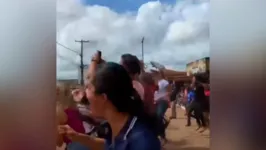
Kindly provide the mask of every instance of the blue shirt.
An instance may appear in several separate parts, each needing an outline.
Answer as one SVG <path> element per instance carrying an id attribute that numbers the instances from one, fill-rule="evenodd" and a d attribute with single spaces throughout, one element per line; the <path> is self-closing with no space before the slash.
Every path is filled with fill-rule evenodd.
<path id="1" fill-rule="evenodd" d="M 159 140 L 157 136 L 141 122 L 139 121 L 138 121 L 137 117 L 131 117 L 127 122 L 121 131 L 119 135 L 115 138 L 114 142 L 112 142 L 112 133 L 111 133 L 107 136 L 106 141 L 105 150 L 161 150 L 161 145 Z"/>
<path id="2" fill-rule="evenodd" d="M 195 95 L 194 91 L 190 91 L 188 94 L 188 103 L 193 102 L 191 101 L 195 99 Z"/>

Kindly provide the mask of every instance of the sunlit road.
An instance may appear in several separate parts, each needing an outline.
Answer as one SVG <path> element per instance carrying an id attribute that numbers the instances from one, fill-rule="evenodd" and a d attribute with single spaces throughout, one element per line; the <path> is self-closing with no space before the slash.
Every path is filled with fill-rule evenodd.
<path id="1" fill-rule="evenodd" d="M 173 119 L 167 129 L 167 137 L 169 141 L 167 145 L 164 146 L 164 150 L 209 150 L 210 148 L 210 139 L 209 130 L 205 131 L 204 133 L 200 133 L 194 130 L 197 128 L 195 120 L 192 119 L 192 126 L 190 127 L 185 127 L 186 123 L 186 118 L 184 115 L 184 110 L 180 109 L 177 109 L 177 114 L 178 118 L 174 120 Z M 170 108 L 167 113 L 167 116 L 171 115 L 170 114 Z M 58 148 L 57 150 L 64 150 L 63 146 L 62 148 Z"/>
<path id="2" fill-rule="evenodd" d="M 204 133 L 200 133 L 196 131 L 197 126 L 195 120 L 192 119 L 192 126 L 190 127 L 186 127 L 186 116 L 184 116 L 184 110 L 183 110 L 179 108 L 177 112 L 178 119 L 172 120 L 170 124 L 167 129 L 167 137 L 169 141 L 167 145 L 165 146 L 165 150 L 209 150 L 210 148 L 210 133 L 207 129 Z M 167 113 L 167 116 L 171 115 L 170 114 L 170 108 Z"/>

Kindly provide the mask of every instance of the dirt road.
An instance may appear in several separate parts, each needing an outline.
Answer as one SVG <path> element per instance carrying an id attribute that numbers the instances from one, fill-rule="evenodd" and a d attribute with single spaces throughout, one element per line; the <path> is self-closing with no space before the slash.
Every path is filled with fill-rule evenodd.
<path id="1" fill-rule="evenodd" d="M 196 124 L 195 120 L 192 119 L 192 126 L 190 127 L 185 127 L 186 123 L 186 118 L 184 115 L 184 110 L 178 108 L 177 114 L 178 118 L 174 120 L 172 120 L 166 131 L 167 137 L 169 141 L 167 145 L 165 146 L 165 150 L 209 150 L 210 148 L 210 135 L 209 130 L 208 130 L 203 133 L 199 133 L 195 131 L 197 127 Z M 168 117 L 170 114 L 170 110 L 168 110 L 167 115 Z"/>

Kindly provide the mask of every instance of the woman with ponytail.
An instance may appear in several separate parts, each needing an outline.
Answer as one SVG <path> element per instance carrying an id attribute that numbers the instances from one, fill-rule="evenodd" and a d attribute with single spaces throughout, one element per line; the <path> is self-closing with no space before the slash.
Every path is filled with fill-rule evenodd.
<path id="1" fill-rule="evenodd" d="M 82 134 L 75 131 L 68 126 L 62 126 L 59 128 L 59 132 L 67 136 L 74 141 L 82 143 L 86 145 L 93 150 L 161 150 L 161 146 L 158 137 L 156 124 L 157 122 L 156 117 L 146 113 L 143 102 L 140 97 L 137 91 L 133 88 L 132 79 L 125 68 L 121 65 L 109 62 L 102 65 L 94 72 L 94 76 L 91 76 L 86 86 L 86 94 L 89 101 L 92 115 L 103 118 L 108 121 L 111 131 L 105 139 L 97 138 Z"/>
<path id="2" fill-rule="evenodd" d="M 139 77 L 141 72 L 142 66 L 141 68 L 141 63 L 138 58 L 134 55 L 130 54 L 123 54 L 121 57 L 121 59 L 120 64 L 126 69 L 132 80 L 133 84 L 133 86 L 138 93 L 141 99 L 144 100 L 145 98 L 145 90 L 143 86 L 139 81 Z"/>

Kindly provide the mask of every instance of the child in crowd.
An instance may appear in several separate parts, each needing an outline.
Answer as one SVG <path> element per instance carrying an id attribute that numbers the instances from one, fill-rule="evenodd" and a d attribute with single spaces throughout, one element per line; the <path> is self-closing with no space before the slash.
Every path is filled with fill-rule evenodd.
<path id="1" fill-rule="evenodd" d="M 57 106 L 56 110 L 57 116 L 57 124 L 59 125 L 66 124 L 73 128 L 76 131 L 80 133 L 85 133 L 85 129 L 84 128 L 83 123 L 80 118 L 80 114 L 76 106 L 76 104 L 72 97 L 70 90 L 63 86 L 62 86 L 57 89 Z M 76 142 L 73 142 L 68 138 L 64 136 L 58 136 L 57 141 L 57 146 L 62 146 L 64 142 L 66 145 L 66 149 L 69 150 L 88 150 L 88 148 L 81 144 Z"/>

